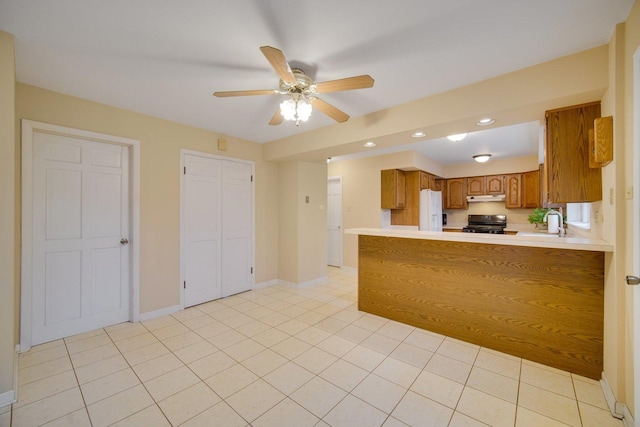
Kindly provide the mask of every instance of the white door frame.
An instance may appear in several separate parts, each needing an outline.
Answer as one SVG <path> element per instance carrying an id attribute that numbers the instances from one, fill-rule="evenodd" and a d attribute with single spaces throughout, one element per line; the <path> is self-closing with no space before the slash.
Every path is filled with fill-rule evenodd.
<path id="1" fill-rule="evenodd" d="M 179 171 L 180 177 L 180 279 L 179 284 L 180 304 L 179 309 L 184 311 L 185 305 L 184 285 L 185 277 L 185 246 L 184 242 L 186 234 L 184 221 L 185 215 L 185 185 L 186 183 L 184 171 L 185 165 L 185 155 L 199 156 L 212 159 L 232 161 L 247 164 L 251 166 L 251 173 L 255 178 L 255 162 L 235 158 L 216 155 L 208 153 L 185 149 L 180 149 L 180 167 Z M 252 210 L 251 214 L 252 228 L 252 240 L 251 265 L 254 266 L 254 273 L 251 277 L 251 289 L 253 290 L 255 286 L 255 205 L 255 180 L 252 181 Z"/>
<path id="2" fill-rule="evenodd" d="M 633 220 L 631 235 L 633 240 L 633 271 L 626 273 L 640 277 L 640 154 L 640 49 L 638 49 L 633 56 L 633 63 L 632 67 L 634 88 L 632 105 L 633 113 L 633 160 L 632 164 L 633 170 Z M 635 402 L 629 402 L 629 404 L 633 404 L 634 408 L 633 412 L 636 426 L 640 427 L 640 285 L 633 287 L 631 294 L 633 299 L 632 306 L 633 343 L 634 397 Z"/>
<path id="3" fill-rule="evenodd" d="M 339 267 L 342 268 L 343 266 L 343 254 L 344 250 L 343 245 L 343 220 L 342 207 L 342 203 L 343 197 L 342 199 L 343 183 L 342 176 L 330 176 L 326 179 L 328 184 L 330 181 L 338 181 L 340 186 L 341 191 L 340 192 L 341 196 L 340 209 L 340 222 L 339 227 L 340 231 L 339 238 L 340 242 L 339 247 L 340 254 L 339 259 L 340 259 L 339 263 Z M 327 206 L 327 212 L 329 212 L 329 208 Z"/>
<path id="4" fill-rule="evenodd" d="M 21 195 L 22 199 L 21 212 L 22 227 L 21 232 L 21 296 L 20 319 L 20 352 L 30 350 L 32 343 L 32 292 L 33 246 L 33 153 L 34 133 L 39 132 L 92 140 L 99 142 L 118 145 L 128 147 L 130 151 L 130 205 L 131 209 L 130 228 L 130 239 L 131 268 L 130 321 L 134 322 L 139 320 L 139 275 L 140 253 L 140 142 L 136 140 L 66 127 L 22 119 L 22 174 Z"/>

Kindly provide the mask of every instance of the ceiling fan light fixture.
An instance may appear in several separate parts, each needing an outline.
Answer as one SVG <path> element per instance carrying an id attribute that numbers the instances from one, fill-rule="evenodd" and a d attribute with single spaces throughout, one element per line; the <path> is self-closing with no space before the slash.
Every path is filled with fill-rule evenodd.
<path id="1" fill-rule="evenodd" d="M 480 154 L 478 155 L 474 155 L 473 158 L 476 162 L 482 163 L 486 162 L 490 159 L 491 155 L 492 154 Z"/>
<path id="2" fill-rule="evenodd" d="M 310 117 L 312 110 L 311 104 L 303 97 L 293 97 L 283 101 L 280 105 L 280 112 L 285 120 L 294 121 L 296 122 L 297 127 L 301 121 L 306 122 Z"/>
<path id="3" fill-rule="evenodd" d="M 467 135 L 467 133 L 463 133 L 459 134 L 456 134 L 447 136 L 447 140 L 448 139 L 453 142 L 458 142 L 463 140 Z"/>

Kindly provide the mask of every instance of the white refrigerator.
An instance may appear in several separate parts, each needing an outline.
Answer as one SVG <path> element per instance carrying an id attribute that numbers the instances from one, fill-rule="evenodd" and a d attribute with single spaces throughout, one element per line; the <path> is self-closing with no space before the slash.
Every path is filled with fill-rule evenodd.
<path id="1" fill-rule="evenodd" d="M 440 191 L 426 190 L 420 190 L 420 203 L 419 207 L 420 213 L 420 218 L 419 229 L 426 231 L 442 231 L 442 194 Z"/>

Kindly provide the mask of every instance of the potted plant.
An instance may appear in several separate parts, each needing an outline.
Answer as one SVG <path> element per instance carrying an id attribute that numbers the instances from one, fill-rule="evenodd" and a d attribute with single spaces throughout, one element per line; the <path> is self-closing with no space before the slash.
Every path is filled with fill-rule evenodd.
<path id="1" fill-rule="evenodd" d="M 536 230 L 547 230 L 548 226 L 546 222 L 544 222 L 544 217 L 548 211 L 553 210 L 552 208 L 546 208 L 536 207 L 533 213 L 527 217 L 529 223 L 535 224 Z M 566 229 L 566 215 L 563 215 L 563 222 Z"/>
<path id="2" fill-rule="evenodd" d="M 527 218 L 529 223 L 535 224 L 536 229 L 541 230 L 547 230 L 547 225 L 544 221 L 544 217 L 547 212 L 552 209 L 546 208 L 536 207 L 533 213 L 529 214 Z"/>

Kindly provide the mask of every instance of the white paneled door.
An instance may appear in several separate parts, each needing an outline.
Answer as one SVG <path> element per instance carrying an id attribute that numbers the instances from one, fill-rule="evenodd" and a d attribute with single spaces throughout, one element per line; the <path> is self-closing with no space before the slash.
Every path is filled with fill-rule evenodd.
<path id="1" fill-rule="evenodd" d="M 130 286 L 129 222 L 130 214 L 129 189 L 129 152 L 127 147 L 66 136 L 36 132 L 33 141 L 33 200 L 32 345 L 42 343 L 90 330 L 129 320 Z"/>
<path id="2" fill-rule="evenodd" d="M 333 266 L 342 267 L 342 177 L 328 177 L 327 205 L 327 241 L 328 259 L 327 264 Z"/>
<path id="3" fill-rule="evenodd" d="M 183 267 L 184 308 L 249 290 L 252 286 L 253 274 L 253 196 L 252 165 L 248 163 L 191 154 L 185 154 L 183 160 L 184 167 L 182 220 L 183 240 Z"/>

